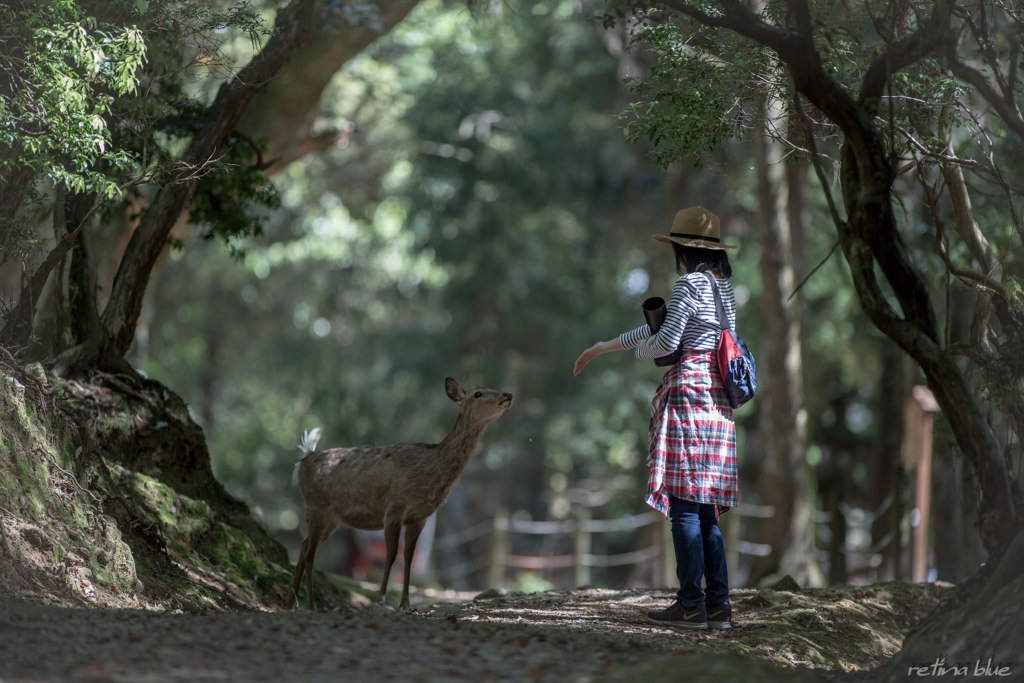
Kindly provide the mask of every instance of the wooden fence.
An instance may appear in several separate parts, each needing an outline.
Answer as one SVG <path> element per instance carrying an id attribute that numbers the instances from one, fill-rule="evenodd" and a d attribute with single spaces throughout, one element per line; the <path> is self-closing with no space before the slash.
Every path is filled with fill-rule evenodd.
<path id="1" fill-rule="evenodd" d="M 436 539 L 433 544 L 433 551 L 443 551 L 490 536 L 489 553 L 438 572 L 438 580 L 444 581 L 485 570 L 489 587 L 505 584 L 509 569 L 541 570 L 573 568 L 576 587 L 591 584 L 591 568 L 631 565 L 653 562 L 653 581 L 658 586 L 672 585 L 675 574 L 675 559 L 672 547 L 670 522 L 659 513 L 653 511 L 606 520 L 590 519 L 584 512 L 571 519 L 552 521 L 529 521 L 513 519 L 504 511 L 499 511 L 494 517 L 462 530 Z M 770 545 L 750 542 L 740 538 L 741 518 L 770 518 L 776 513 L 772 506 L 741 504 L 720 519 L 725 542 L 728 566 L 739 568 L 739 555 L 767 556 L 773 550 Z M 593 534 L 640 530 L 651 525 L 657 525 L 655 533 L 649 535 L 653 542 L 646 547 L 626 553 L 612 554 L 596 554 L 591 551 Z M 571 536 L 573 552 L 569 554 L 531 555 L 513 552 L 512 536 L 516 534 L 551 536 Z M 876 511 L 853 509 L 843 505 L 838 512 L 848 520 L 848 528 L 858 528 L 870 538 L 871 520 L 886 512 L 892 501 L 888 497 Z M 842 547 L 843 554 L 865 559 L 882 550 L 894 540 L 892 532 L 870 548 Z M 832 514 L 814 510 L 814 522 L 826 527 Z M 819 559 L 827 559 L 827 551 L 817 550 Z"/>
<path id="2" fill-rule="evenodd" d="M 504 511 L 499 511 L 494 518 L 434 540 L 434 551 L 446 550 L 490 535 L 490 554 L 440 571 L 438 578 L 443 581 L 487 569 L 487 585 L 498 586 L 505 583 L 508 569 L 544 570 L 573 568 L 575 586 L 591 584 L 591 569 L 595 567 L 610 567 L 640 564 L 654 561 L 654 581 L 659 585 L 668 585 L 675 574 L 675 560 L 672 546 L 670 522 L 656 511 L 604 520 L 590 519 L 584 512 L 572 519 L 553 521 L 528 521 L 513 519 Z M 775 512 L 773 507 L 741 504 L 723 516 L 727 553 L 732 556 L 726 559 L 735 566 L 739 554 L 768 555 L 772 546 L 748 542 L 738 538 L 740 517 L 771 517 Z M 592 553 L 592 534 L 639 530 L 650 525 L 659 525 L 651 545 L 631 552 L 607 555 Z M 573 536 L 573 553 L 556 555 L 529 555 L 512 553 L 512 534 Z"/>

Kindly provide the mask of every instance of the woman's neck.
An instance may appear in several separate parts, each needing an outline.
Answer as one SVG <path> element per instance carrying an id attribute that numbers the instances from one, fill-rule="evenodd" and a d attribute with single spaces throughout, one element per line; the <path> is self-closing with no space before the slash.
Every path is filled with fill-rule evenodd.
<path id="1" fill-rule="evenodd" d="M 708 270 L 700 271 L 696 270 L 694 271 L 688 271 L 687 275 L 688 274 L 696 272 L 709 274 L 718 279 L 723 279 L 723 277 L 718 271 Z"/>

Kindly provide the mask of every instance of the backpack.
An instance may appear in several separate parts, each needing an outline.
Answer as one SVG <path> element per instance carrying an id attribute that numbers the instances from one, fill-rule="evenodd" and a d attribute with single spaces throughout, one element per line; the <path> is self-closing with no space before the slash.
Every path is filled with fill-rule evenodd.
<path id="1" fill-rule="evenodd" d="M 754 358 L 743 341 L 728 326 L 728 322 L 715 279 L 711 274 L 705 272 L 711 284 L 721 331 L 715 354 L 723 385 L 732 408 L 735 409 L 743 405 L 753 398 L 756 390 L 756 368 Z"/>

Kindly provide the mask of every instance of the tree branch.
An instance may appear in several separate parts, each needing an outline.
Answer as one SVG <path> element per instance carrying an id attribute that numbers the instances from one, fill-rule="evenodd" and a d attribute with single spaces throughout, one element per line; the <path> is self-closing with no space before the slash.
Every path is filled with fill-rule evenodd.
<path id="1" fill-rule="evenodd" d="M 186 167 L 195 168 L 217 156 L 255 95 L 284 65 L 293 52 L 311 41 L 315 0 L 293 0 L 288 6 L 279 11 L 275 24 L 277 31 L 260 52 L 228 82 L 222 85 L 207 115 L 207 121 L 194 137 L 182 159 Z M 110 331 L 117 353 L 126 352 L 133 338 L 145 291 L 153 268 L 177 219 L 189 204 L 198 183 L 198 178 L 193 174 L 161 189 L 130 239 L 113 284 L 110 299 L 102 315 L 102 323 Z"/>
<path id="2" fill-rule="evenodd" d="M 790 14 L 796 27 L 797 31 L 802 38 L 806 40 L 811 40 L 813 36 L 813 24 L 810 9 L 807 0 L 789 0 L 788 5 Z"/>
<path id="3" fill-rule="evenodd" d="M 992 277 L 977 272 L 973 270 L 960 267 L 952 262 L 944 245 L 944 223 L 938 211 L 938 197 L 934 184 L 927 182 L 919 166 L 916 173 L 919 183 L 925 190 L 929 200 L 927 207 L 936 227 L 935 245 L 936 249 L 949 271 L 966 285 L 980 293 L 990 295 L 995 293 L 1005 297 L 1005 290 L 998 281 L 993 281 Z"/>
<path id="4" fill-rule="evenodd" d="M 803 125 L 812 162 L 826 198 L 834 224 L 840 233 L 845 229 L 845 223 L 840 216 L 833 197 L 820 164 L 819 154 L 817 150 L 816 140 L 813 132 L 812 123 L 804 108 L 794 81 L 793 83 L 793 97 L 794 105 Z"/>
<path id="5" fill-rule="evenodd" d="M 893 74 L 929 55 L 951 37 L 950 24 L 955 3 L 948 0 L 939 0 L 935 5 L 934 12 L 925 24 L 913 34 L 887 47 L 871 64 L 862 81 L 858 102 L 863 104 L 874 98 L 879 98 L 884 95 L 887 83 Z"/>
<path id="6" fill-rule="evenodd" d="M 768 24 L 744 5 L 736 0 L 720 0 L 724 10 L 723 14 L 716 16 L 709 15 L 682 0 L 661 0 L 661 4 L 683 14 L 691 17 L 708 26 L 726 28 L 771 48 L 781 55 L 793 51 L 792 39 L 798 37 L 792 31 Z"/>
<path id="7" fill-rule="evenodd" d="M 831 257 L 840 245 L 840 240 L 837 238 L 830 249 L 828 253 L 803 279 L 794 289 L 792 293 L 787 298 L 787 302 L 795 296 L 809 280 Z"/>
<path id="8" fill-rule="evenodd" d="M 1024 119 L 1019 108 L 1011 98 L 1008 102 L 989 82 L 983 73 L 959 61 L 954 45 L 947 44 L 945 56 L 951 72 L 955 77 L 973 86 L 1019 139 L 1024 143 Z"/>
<path id="9" fill-rule="evenodd" d="M 246 143 L 255 153 L 257 157 L 257 163 L 248 169 L 261 171 L 265 170 L 278 161 L 275 158 L 267 162 L 263 161 L 262 151 L 259 146 L 252 137 L 238 131 L 239 130 L 233 130 L 230 135 Z"/>
<path id="10" fill-rule="evenodd" d="M 323 92 L 336 72 L 346 63 L 395 26 L 418 4 L 420 0 L 377 0 L 374 4 L 381 11 L 373 18 L 378 26 L 372 28 L 338 18 L 327 23 L 318 21 L 310 44 L 296 51 L 276 76 L 255 98 L 252 105 L 247 108 L 236 129 L 258 139 L 268 138 L 266 157 L 277 161 L 268 162 L 267 173 L 272 175 L 306 154 L 329 145 L 329 141 L 314 132 L 315 114 Z"/>

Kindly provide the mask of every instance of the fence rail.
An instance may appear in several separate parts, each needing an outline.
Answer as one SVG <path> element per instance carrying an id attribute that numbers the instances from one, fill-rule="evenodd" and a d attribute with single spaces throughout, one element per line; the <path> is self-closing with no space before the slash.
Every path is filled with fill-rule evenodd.
<path id="1" fill-rule="evenodd" d="M 438 570 L 438 579 L 449 580 L 487 569 L 491 585 L 503 584 L 507 569 L 542 570 L 576 568 L 576 585 L 590 583 L 590 569 L 596 567 L 616 567 L 655 561 L 660 557 L 664 558 L 663 566 L 654 565 L 663 578 L 674 575 L 674 558 L 671 550 L 670 526 L 664 516 L 654 510 L 643 513 L 602 520 L 580 516 L 573 519 L 546 521 L 517 520 L 500 511 L 496 516 L 454 533 L 437 538 L 434 542 L 434 549 L 445 550 L 490 536 L 490 554 Z M 750 542 L 738 537 L 740 517 L 766 519 L 774 516 L 775 508 L 769 505 L 739 504 L 731 510 L 722 531 L 727 535 L 727 551 L 733 554 L 732 563 L 738 555 L 767 556 L 772 552 L 772 545 Z M 636 531 L 659 522 L 663 524 L 662 532 L 654 534 L 652 545 L 625 553 L 606 555 L 591 553 L 591 534 Z M 512 552 L 510 534 L 539 535 L 570 535 L 574 537 L 574 552 L 570 554 L 548 555 L 525 555 Z M 844 517 L 867 523 L 884 513 L 893 501 L 889 496 L 875 511 L 857 510 L 841 507 L 838 512 Z M 878 552 L 893 540 L 891 531 L 874 546 L 859 553 L 869 555 Z M 820 525 L 826 525 L 832 517 L 831 513 L 813 510 L 813 519 Z M 849 554 L 855 552 L 844 547 L 842 552 Z"/>
<path id="2" fill-rule="evenodd" d="M 537 522 L 511 519 L 500 515 L 494 518 L 494 527 L 506 531 L 512 531 L 517 533 L 546 535 L 574 533 L 579 530 L 591 533 L 601 533 L 632 530 L 654 523 L 664 518 L 660 513 L 653 511 L 637 515 L 625 515 L 618 518 L 607 520 L 580 519 L 570 520 Z"/>
<path id="3" fill-rule="evenodd" d="M 450 580 L 488 568 L 490 586 L 503 584 L 508 569 L 542 570 L 575 568 L 577 585 L 590 584 L 590 569 L 596 567 L 617 567 L 655 561 L 661 556 L 664 562 L 655 564 L 655 573 L 663 578 L 673 576 L 674 570 L 670 525 L 663 515 L 653 510 L 635 515 L 625 515 L 611 519 L 591 519 L 583 515 L 572 519 L 549 521 L 531 521 L 515 519 L 502 512 L 489 519 L 462 530 L 437 538 L 434 542 L 434 549 L 450 549 L 490 535 L 490 555 L 438 570 L 438 579 Z M 653 534 L 653 544 L 630 552 L 606 555 L 591 553 L 592 534 L 634 531 L 659 523 L 663 524 L 661 532 Z M 570 554 L 550 555 L 525 555 L 512 552 L 510 534 L 573 536 L 574 553 Z M 776 513 L 773 506 L 741 504 L 730 510 L 734 517 L 770 518 Z M 762 556 L 770 554 L 771 546 L 732 538 L 729 544 L 735 553 Z"/>

